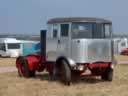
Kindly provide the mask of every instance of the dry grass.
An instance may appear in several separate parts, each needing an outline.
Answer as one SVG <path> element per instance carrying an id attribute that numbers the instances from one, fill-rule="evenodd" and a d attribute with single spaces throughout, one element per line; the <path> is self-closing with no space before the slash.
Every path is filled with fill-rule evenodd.
<path id="1" fill-rule="evenodd" d="M 119 61 L 128 61 L 128 56 L 124 55 L 115 55 L 116 60 Z"/>
<path id="2" fill-rule="evenodd" d="M 0 58 L 0 67 L 12 66 L 16 66 L 15 65 L 16 58 Z"/>
<path id="3" fill-rule="evenodd" d="M 62 83 L 53 81 L 55 82 L 50 81 L 49 76 L 47 73 L 42 73 L 37 75 L 36 78 L 28 79 L 18 77 L 17 73 L 16 72 L 10 73 L 1 73 L 0 76 L 0 96 L 128 96 L 128 91 L 127 93 L 128 85 L 128 65 L 118 65 L 115 67 L 114 76 L 114 80 L 111 82 L 105 82 L 101 81 L 98 77 L 97 79 L 93 78 L 87 79 L 77 82 L 73 83 L 70 87 L 66 86 L 65 87 Z M 0 67 L 7 66 L 13 66 L 15 65 L 15 61 L 14 57 L 13 59 L 6 58 L 8 59 L 3 58 L 5 59 L 0 59 Z"/>

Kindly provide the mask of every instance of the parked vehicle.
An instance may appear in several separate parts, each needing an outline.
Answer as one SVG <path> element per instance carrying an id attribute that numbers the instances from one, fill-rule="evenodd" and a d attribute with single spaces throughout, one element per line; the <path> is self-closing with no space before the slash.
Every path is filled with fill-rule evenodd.
<path id="1" fill-rule="evenodd" d="M 26 56 L 30 54 L 40 52 L 40 45 L 39 41 L 35 41 L 25 40 L 21 40 L 22 48 L 23 46 L 22 51 L 22 56 Z"/>
<path id="2" fill-rule="evenodd" d="M 121 40 L 121 45 L 120 43 L 121 48 L 120 53 L 122 55 L 128 55 L 128 39 L 126 38 L 125 38 Z"/>
<path id="3" fill-rule="evenodd" d="M 126 48 L 122 50 L 120 54 L 123 55 L 128 55 L 128 48 Z"/>
<path id="4" fill-rule="evenodd" d="M 74 18 L 56 18 L 50 19 L 47 23 L 48 27 L 47 32 L 44 30 L 41 31 L 41 53 L 39 54 L 31 54 L 24 57 L 22 56 L 18 57 L 16 61 L 16 66 L 18 70 L 19 75 L 23 77 L 31 77 L 35 76 L 35 71 L 41 72 L 44 70 L 48 71 L 50 76 L 54 79 L 61 80 L 64 84 L 69 85 L 73 81 L 77 79 L 83 78 L 87 76 L 100 76 L 102 80 L 112 81 L 113 75 L 113 63 L 114 59 L 113 52 L 112 28 L 112 23 L 111 21 L 99 18 L 85 17 L 78 18 L 72 17 Z"/>
<path id="5" fill-rule="evenodd" d="M 127 38 L 115 38 L 113 39 L 114 43 L 114 54 L 120 54 L 124 55 L 122 54 L 124 51 L 125 50 L 128 48 L 128 42 Z"/>
<path id="6" fill-rule="evenodd" d="M 21 55 L 22 53 L 22 47 L 19 40 L 17 40 L 14 38 L 0 38 L 0 56 L 3 57 L 17 57 Z"/>

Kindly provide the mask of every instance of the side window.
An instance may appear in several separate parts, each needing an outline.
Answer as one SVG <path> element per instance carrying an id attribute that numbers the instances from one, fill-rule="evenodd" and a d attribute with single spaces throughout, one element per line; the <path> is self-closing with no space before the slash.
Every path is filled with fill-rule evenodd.
<path id="1" fill-rule="evenodd" d="M 8 43 L 8 49 L 20 49 L 20 44 L 18 43 Z"/>
<path id="2" fill-rule="evenodd" d="M 59 32 L 55 29 L 53 29 L 53 38 L 57 38 L 57 34 Z"/>
<path id="3" fill-rule="evenodd" d="M 94 24 L 94 27 L 93 38 L 105 38 L 104 33 L 104 29 L 102 28 L 104 28 L 103 25 L 104 24 Z"/>
<path id="4" fill-rule="evenodd" d="M 5 44 L 0 44 L 0 50 L 6 51 Z"/>
<path id="5" fill-rule="evenodd" d="M 105 28 L 104 26 L 105 30 L 105 37 L 108 38 L 110 37 L 111 33 L 111 26 L 109 24 L 105 24 Z"/>
<path id="6" fill-rule="evenodd" d="M 121 46 L 125 46 L 124 47 L 127 45 L 125 44 L 127 43 L 123 42 L 122 41 Z"/>
<path id="7" fill-rule="evenodd" d="M 53 38 L 57 38 L 58 36 L 58 25 L 53 25 Z"/>
<path id="8" fill-rule="evenodd" d="M 67 37 L 68 36 L 69 28 L 69 24 L 61 24 L 61 36 L 63 37 Z"/>

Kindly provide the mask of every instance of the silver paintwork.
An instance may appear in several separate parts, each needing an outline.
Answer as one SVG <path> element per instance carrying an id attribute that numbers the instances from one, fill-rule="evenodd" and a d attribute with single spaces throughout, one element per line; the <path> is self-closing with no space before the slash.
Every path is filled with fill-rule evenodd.
<path id="1" fill-rule="evenodd" d="M 70 56 L 69 47 L 70 46 L 68 40 L 69 42 L 68 38 L 64 38 L 66 39 L 60 39 L 59 42 L 61 43 L 58 43 L 58 39 L 47 39 L 46 44 L 46 56 L 47 54 L 46 59 L 49 61 L 57 61 L 55 60 L 61 56 L 67 57 Z"/>
<path id="2" fill-rule="evenodd" d="M 47 60 L 50 61 L 56 61 L 56 59 L 60 56 L 64 56 L 68 58 L 69 58 L 77 63 L 85 63 L 102 62 L 111 62 L 112 60 L 111 44 L 111 40 L 105 39 L 76 39 L 71 40 L 70 45 L 69 45 L 68 39 L 64 39 L 61 42 L 60 40 L 61 44 L 58 44 L 58 40 L 56 39 L 48 39 L 47 42 L 47 49 L 46 47 L 47 53 Z M 70 48 L 71 48 L 71 52 L 70 53 Z M 72 46 L 70 47 L 68 46 Z"/>
<path id="3" fill-rule="evenodd" d="M 71 66 L 75 66 L 77 62 L 78 63 L 85 63 L 102 62 L 112 62 L 113 56 L 112 48 L 113 44 L 112 45 L 112 40 L 111 38 L 107 39 L 76 39 L 72 39 L 71 36 L 71 24 L 69 21 L 69 36 L 67 37 L 61 37 L 60 34 L 60 24 L 62 23 L 56 23 L 56 24 L 58 27 L 58 31 L 57 38 L 53 38 L 52 36 L 53 34 L 52 32 L 53 28 L 52 28 L 54 24 L 50 24 L 50 26 L 47 34 L 46 45 L 46 60 L 49 61 L 55 62 L 58 57 L 62 56 L 66 57 L 68 61 L 69 61 Z M 59 40 L 60 42 L 60 43 L 58 42 Z"/>
<path id="4" fill-rule="evenodd" d="M 58 50 L 57 43 L 57 39 L 49 39 L 49 37 L 46 41 L 46 59 L 49 61 L 55 61 L 57 59 L 58 55 L 57 48 Z"/>
<path id="5" fill-rule="evenodd" d="M 74 39 L 76 40 L 72 40 L 72 56 L 71 58 L 77 62 L 80 63 L 86 63 L 101 62 L 111 62 L 112 58 L 111 45 L 111 40 L 105 39 Z"/>

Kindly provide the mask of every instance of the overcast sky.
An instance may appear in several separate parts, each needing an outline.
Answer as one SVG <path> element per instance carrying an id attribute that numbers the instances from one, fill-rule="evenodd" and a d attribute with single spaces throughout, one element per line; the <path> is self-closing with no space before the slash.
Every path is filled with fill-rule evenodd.
<path id="1" fill-rule="evenodd" d="M 24 34 L 39 34 L 40 29 L 46 28 L 46 23 L 49 18 L 58 17 L 72 17 L 70 16 L 77 17 L 100 17 L 112 20 L 113 22 L 113 28 L 115 33 L 127 33 L 128 35 L 128 0 L 0 0 L 0 34 L 11 34 L 15 33 Z"/>

